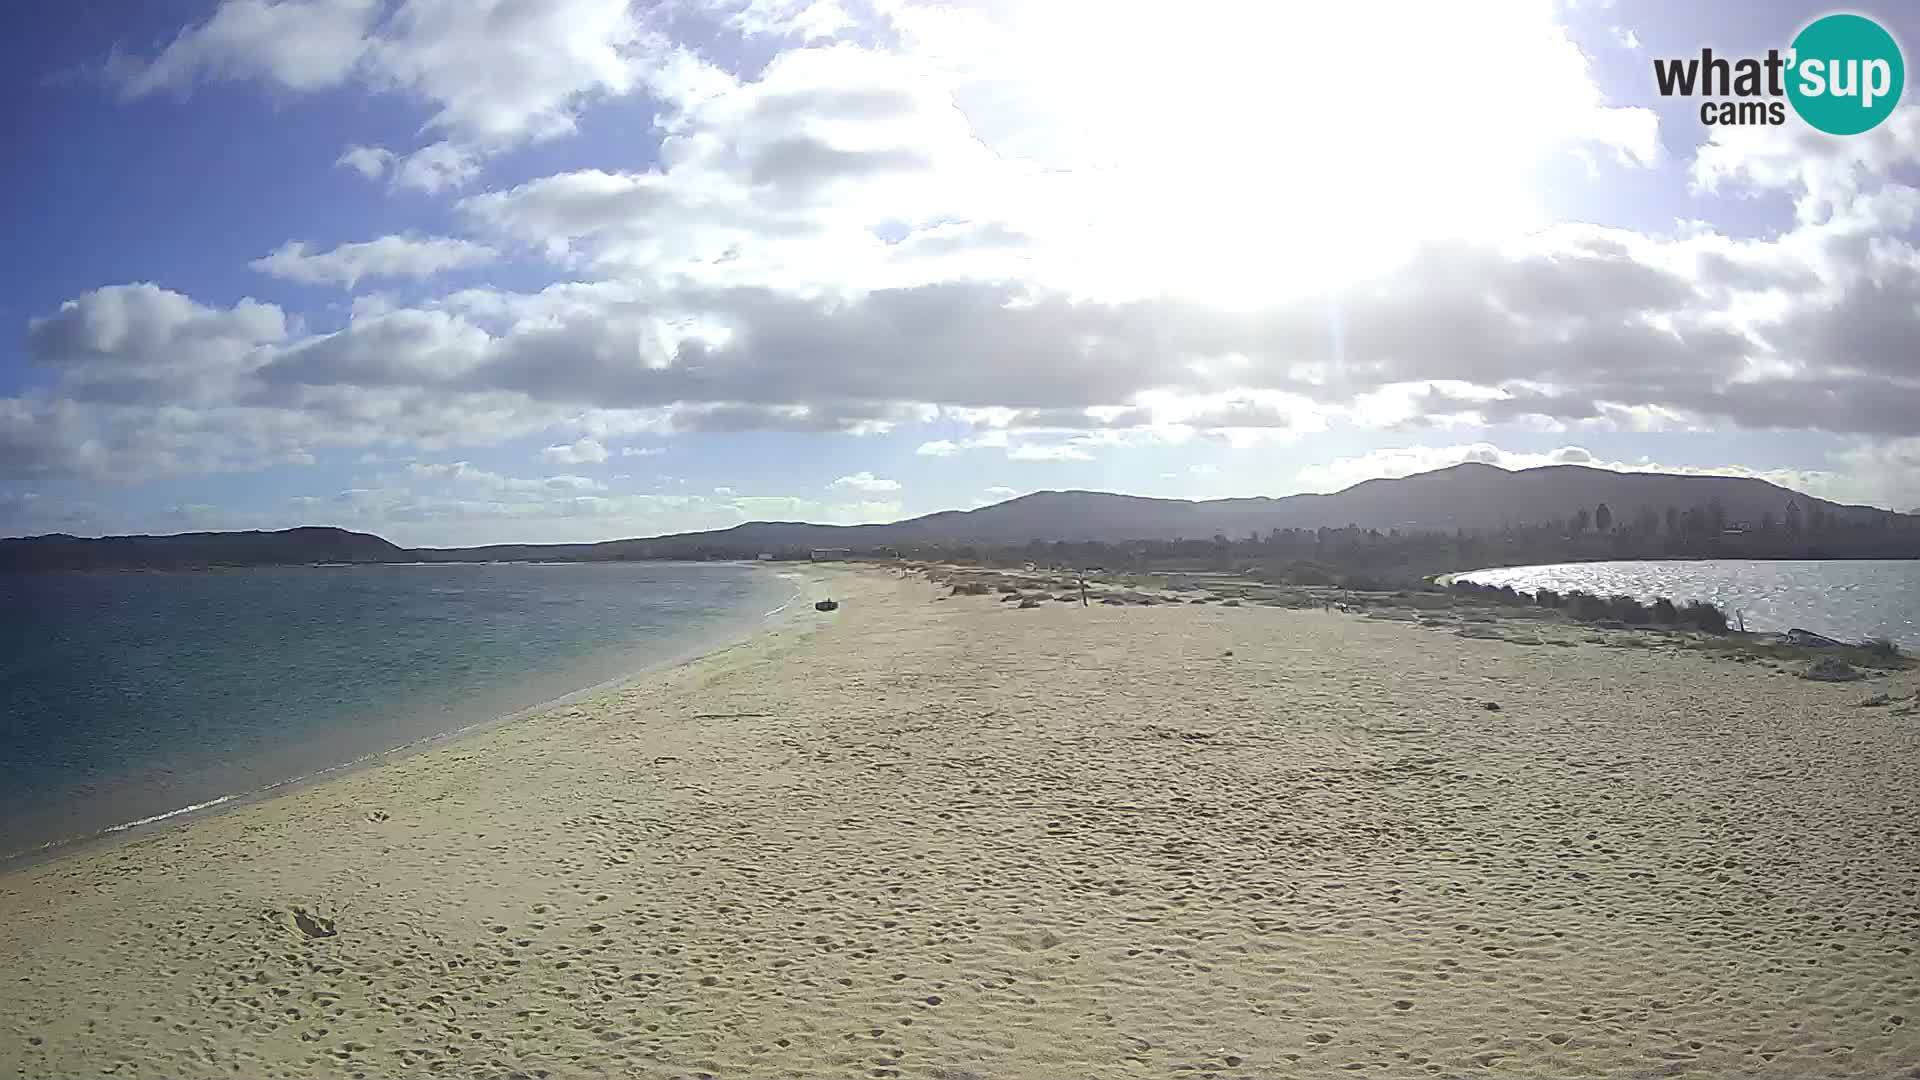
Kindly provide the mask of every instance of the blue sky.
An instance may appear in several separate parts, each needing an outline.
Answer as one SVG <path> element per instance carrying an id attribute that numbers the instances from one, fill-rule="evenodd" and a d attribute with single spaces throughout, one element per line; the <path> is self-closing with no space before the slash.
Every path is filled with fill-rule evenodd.
<path id="1" fill-rule="evenodd" d="M 1468 460 L 1747 472 L 1842 500 L 1920 506 L 1920 260 L 1914 246 L 1920 108 L 1908 105 L 1863 136 L 1827 137 L 1801 124 L 1717 130 L 1654 90 L 1650 58 L 1782 48 L 1822 7 L 1782 4 L 1526 3 L 1321 12 L 1221 0 L 1165 12 L 1108 5 L 805 0 L 254 0 L 75 3 L 23 7 L 1 49 L 16 167 L 0 175 L 9 256 L 0 270 L 0 535 L 344 524 L 415 544 L 593 540 L 778 518 L 882 520 L 1068 486 L 1195 498 L 1316 490 Z M 1920 38 L 1906 7 L 1864 5 L 1904 42 Z M 1335 44 L 1365 40 L 1368 68 Z"/>

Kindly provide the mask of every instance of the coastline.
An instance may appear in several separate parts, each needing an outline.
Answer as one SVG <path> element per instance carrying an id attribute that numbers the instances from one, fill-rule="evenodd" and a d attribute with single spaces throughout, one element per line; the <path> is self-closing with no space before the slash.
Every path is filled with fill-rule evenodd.
<path id="1" fill-rule="evenodd" d="M 0 962 L 18 975 L 0 988 L 0 1072 L 33 1076 L 132 1075 L 1013 1076 L 1632 1075 L 1687 1069 L 1721 1077 L 1892 1075 L 1920 1057 L 1912 893 L 1920 883 L 1910 792 L 1920 785 L 1920 737 L 1910 720 L 1861 706 L 1865 688 L 1815 684 L 1666 650 L 1467 639 L 1381 619 L 1265 606 L 1014 604 L 876 570 L 816 571 L 843 607 L 828 617 L 802 607 L 766 632 L 609 693 L 189 824 L 0 875 Z M 1875 688 L 1914 693 L 1912 671 Z"/>
<path id="2" fill-rule="evenodd" d="M 685 645 L 637 663 L 630 668 L 566 692 L 496 714 L 479 709 L 482 717 L 450 729 L 433 732 L 394 746 L 357 755 L 351 759 L 239 791 L 225 793 L 157 813 L 14 851 L 0 851 L 0 879 L 8 873 L 122 842 L 156 829 L 187 827 L 195 821 L 333 781 L 363 769 L 372 768 L 623 688 L 658 672 L 694 662 L 703 657 L 733 647 L 771 629 L 770 619 L 789 613 L 808 591 L 807 573 L 740 560 L 736 564 L 793 580 L 793 589 L 775 609 L 756 614 L 741 613 L 697 635 Z M 475 564 L 449 563 L 321 564 L 343 566 L 455 566 Z M 139 571 L 145 573 L 210 571 Z"/>

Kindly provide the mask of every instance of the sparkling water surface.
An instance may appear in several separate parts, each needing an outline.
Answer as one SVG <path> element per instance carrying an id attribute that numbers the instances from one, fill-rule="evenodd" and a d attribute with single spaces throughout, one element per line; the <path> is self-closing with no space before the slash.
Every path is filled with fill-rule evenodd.
<path id="1" fill-rule="evenodd" d="M 1530 592 L 1542 587 L 1559 591 L 1580 590 L 1598 595 L 1665 596 L 1677 602 L 1700 599 L 1716 604 L 1733 618 L 1737 612 L 1752 631 L 1781 631 L 1798 627 L 1850 642 L 1880 636 L 1920 650 L 1920 560 L 1803 560 L 1791 561 L 1707 560 L 1592 562 L 1481 570 L 1456 576 L 1461 579 Z"/>

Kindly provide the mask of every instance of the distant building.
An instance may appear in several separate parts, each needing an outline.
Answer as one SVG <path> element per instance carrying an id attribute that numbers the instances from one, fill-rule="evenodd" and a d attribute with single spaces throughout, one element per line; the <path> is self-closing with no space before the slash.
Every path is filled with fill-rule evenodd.
<path id="1" fill-rule="evenodd" d="M 773 561 L 775 556 L 771 553 L 763 552 L 758 555 L 758 561 Z"/>
<path id="2" fill-rule="evenodd" d="M 829 561 L 846 559 L 850 554 L 850 548 L 815 548 L 810 551 L 810 561 Z"/>

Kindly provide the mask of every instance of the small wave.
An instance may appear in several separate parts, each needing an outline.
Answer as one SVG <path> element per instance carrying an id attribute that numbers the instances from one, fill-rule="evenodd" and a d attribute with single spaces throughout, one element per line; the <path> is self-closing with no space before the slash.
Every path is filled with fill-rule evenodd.
<path id="1" fill-rule="evenodd" d="M 231 801 L 238 796 L 229 794 L 219 797 L 139 819 L 110 826 L 101 831 L 105 833 L 115 833 L 220 805 Z"/>
<path id="2" fill-rule="evenodd" d="M 799 575 L 784 573 L 778 576 L 795 580 L 796 586 L 794 593 L 784 602 L 774 609 L 765 613 L 761 619 L 765 620 L 770 619 L 791 607 L 794 603 L 802 598 L 805 592 L 805 584 L 799 580 Z"/>

